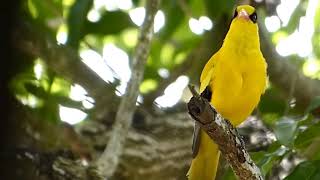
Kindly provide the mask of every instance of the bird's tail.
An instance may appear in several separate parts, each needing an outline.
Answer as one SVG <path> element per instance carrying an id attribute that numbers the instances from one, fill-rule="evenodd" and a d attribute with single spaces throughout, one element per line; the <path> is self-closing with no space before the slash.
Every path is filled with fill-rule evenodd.
<path id="1" fill-rule="evenodd" d="M 202 130 L 201 129 L 200 145 L 199 150 L 196 156 L 192 161 L 190 168 L 187 174 L 189 180 L 214 180 L 216 176 L 217 169 L 219 161 L 220 152 L 218 148 L 218 145 L 214 143 L 210 137 Z"/>

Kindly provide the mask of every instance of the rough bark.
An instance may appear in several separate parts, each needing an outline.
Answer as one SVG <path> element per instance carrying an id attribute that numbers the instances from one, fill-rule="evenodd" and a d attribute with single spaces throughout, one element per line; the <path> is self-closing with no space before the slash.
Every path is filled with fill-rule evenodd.
<path id="1" fill-rule="evenodd" d="M 128 83 L 125 94 L 122 99 L 118 110 L 116 116 L 115 122 L 113 126 L 112 133 L 106 148 L 99 159 L 97 160 L 96 165 L 103 176 L 110 177 L 112 176 L 118 165 L 120 156 L 123 152 L 124 148 L 124 144 L 127 137 L 128 131 L 130 127 L 132 122 L 132 118 L 135 110 L 135 106 L 139 92 L 139 86 L 142 80 L 143 80 L 144 68 L 149 53 L 151 41 L 153 34 L 153 30 L 154 18 L 159 6 L 160 2 L 159 0 L 149 0 L 146 4 L 146 15 L 140 33 L 138 43 L 136 47 L 132 62 L 132 74 L 131 78 Z"/>
<path id="2" fill-rule="evenodd" d="M 97 173 L 97 169 L 88 166 L 82 163 L 80 159 L 76 159 L 74 155 L 71 151 L 64 150 L 50 151 L 45 152 L 32 149 L 28 148 L 17 148 L 13 149 L 3 150 L 0 152 L 2 156 L 6 156 L 6 159 L 19 163 L 24 164 L 26 169 L 30 171 L 36 169 L 36 173 L 31 178 L 32 175 L 22 177 L 21 173 L 18 171 L 14 171 L 17 175 L 16 179 L 29 179 L 54 180 L 69 180 L 73 179 L 82 180 L 105 180 Z"/>
<path id="3" fill-rule="evenodd" d="M 132 128 L 129 129 L 127 139 L 125 142 L 123 154 L 119 160 L 119 165 L 115 172 L 113 179 L 127 179 L 138 180 L 143 177 L 143 179 L 154 180 L 171 179 L 174 177 L 178 179 L 186 179 L 186 173 L 191 161 L 191 151 L 193 123 L 186 112 L 166 115 L 159 117 L 150 116 L 146 117 L 145 130 L 139 130 Z M 106 140 L 110 139 L 111 133 L 108 128 L 98 122 L 88 121 L 76 128 L 81 135 L 82 139 L 93 147 L 96 151 L 92 158 L 99 157 L 101 151 L 103 151 L 106 144 Z"/>
<path id="4" fill-rule="evenodd" d="M 261 174 L 260 169 L 255 165 L 246 149 L 243 141 L 237 131 L 228 120 L 224 119 L 221 115 L 217 113 L 207 100 L 199 96 L 194 89 L 190 88 L 193 92 L 193 96 L 188 104 L 189 113 L 192 117 L 206 132 L 214 141 L 219 147 L 219 149 L 232 168 L 237 177 L 242 180 L 262 180 L 263 178 Z"/>

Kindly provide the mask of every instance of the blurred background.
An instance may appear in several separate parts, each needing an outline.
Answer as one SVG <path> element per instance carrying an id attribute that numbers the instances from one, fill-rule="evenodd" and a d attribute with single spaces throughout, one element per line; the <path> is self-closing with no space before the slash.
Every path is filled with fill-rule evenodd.
<path id="1" fill-rule="evenodd" d="M 253 158 L 267 179 L 320 179 L 320 173 L 320 19 L 320 2 L 316 0 L 257 0 L 253 1 L 217 0 L 162 0 L 154 21 L 154 35 L 142 82 L 131 126 L 119 164 L 112 178 L 116 180 L 147 179 L 153 180 L 164 179 L 184 179 L 192 158 L 191 153 L 192 136 L 194 123 L 187 113 L 186 104 L 192 96 L 186 85 L 193 84 L 198 88 L 201 70 L 211 55 L 219 49 L 229 26 L 236 5 L 246 3 L 253 5 L 257 9 L 260 32 L 261 49 L 268 64 L 269 83 L 258 107 L 248 119 L 239 129 Z M 9 39 L 12 46 L 10 59 L 2 59 L 8 63 L 4 67 L 4 82 L 2 100 L 3 110 L 8 116 L 2 117 L 1 132 L 1 179 L 53 179 L 53 163 L 58 156 L 72 157 L 86 166 L 95 161 L 103 151 L 108 142 L 119 104 L 131 75 L 131 60 L 138 40 L 139 28 L 142 24 L 145 14 L 145 1 L 141 0 L 26 0 L 17 5 Z M 233 172 L 222 157 L 217 179 L 235 179 Z"/>

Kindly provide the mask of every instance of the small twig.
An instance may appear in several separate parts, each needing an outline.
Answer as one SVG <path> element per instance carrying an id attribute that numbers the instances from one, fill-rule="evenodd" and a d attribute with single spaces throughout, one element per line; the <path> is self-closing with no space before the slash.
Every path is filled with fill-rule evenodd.
<path id="1" fill-rule="evenodd" d="M 195 86 L 190 84 L 189 83 L 188 87 L 191 92 L 193 96 L 198 98 L 200 96 L 198 92 L 195 90 Z"/>
<path id="2" fill-rule="evenodd" d="M 218 145 L 220 150 L 225 158 L 228 162 L 239 179 L 246 180 L 263 180 L 260 170 L 254 163 L 250 157 L 249 153 L 245 149 L 244 143 L 237 131 L 228 120 L 224 119 L 221 115 L 216 112 L 207 100 L 203 98 L 195 91 L 194 87 L 189 85 L 190 90 L 194 96 L 191 99 L 188 104 L 189 113 L 196 122 L 198 122 L 201 127 L 214 141 Z"/>
<path id="3" fill-rule="evenodd" d="M 284 113 L 283 113 L 285 116 L 288 115 L 289 112 L 291 107 L 289 106 L 291 106 L 291 102 L 294 98 L 294 96 L 293 95 L 296 87 L 296 83 L 297 77 L 296 75 L 294 78 L 293 76 L 292 82 L 291 80 L 290 87 L 288 97 L 288 101 L 285 108 Z"/>

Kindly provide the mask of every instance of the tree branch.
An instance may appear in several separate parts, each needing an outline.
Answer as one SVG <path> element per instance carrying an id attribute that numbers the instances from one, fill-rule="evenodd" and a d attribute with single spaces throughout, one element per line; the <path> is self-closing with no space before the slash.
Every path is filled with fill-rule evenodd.
<path id="1" fill-rule="evenodd" d="M 50 37 L 47 33 L 37 29 L 35 24 L 34 24 L 29 21 L 20 21 L 15 29 L 12 39 L 16 47 L 27 54 L 39 57 L 47 64 L 49 68 L 58 74 L 62 76 L 68 80 L 73 83 L 77 83 L 84 87 L 94 99 L 99 99 L 103 98 L 105 102 L 106 101 L 110 103 L 114 98 L 113 93 L 109 93 L 106 97 L 105 93 L 106 91 L 111 92 L 115 90 L 114 86 L 104 81 L 93 71 L 82 62 L 77 52 L 68 46 L 58 45 L 55 40 Z M 104 96 L 101 96 L 103 91 Z"/>
<path id="2" fill-rule="evenodd" d="M 191 150 L 193 123 L 190 119 L 190 117 L 185 111 L 180 113 L 175 113 L 158 116 L 154 116 L 150 114 L 145 117 L 145 123 L 143 129 L 130 128 L 125 143 L 124 151 L 119 160 L 119 164 L 113 176 L 117 179 L 138 179 L 159 180 L 168 179 L 175 177 L 178 179 L 184 179 L 188 167 L 192 157 Z M 107 141 L 111 135 L 111 128 L 103 126 L 102 122 L 90 121 L 85 121 L 75 128 L 81 135 L 83 141 L 95 150 L 92 154 L 93 158 L 98 157 L 104 149 Z"/>
<path id="3" fill-rule="evenodd" d="M 133 58 L 132 65 L 132 74 L 131 78 L 128 83 L 125 94 L 122 99 L 118 110 L 116 116 L 115 123 L 113 126 L 111 137 L 105 150 L 97 161 L 96 164 L 99 170 L 103 176 L 110 177 L 112 176 L 118 165 L 120 156 L 123 152 L 123 149 L 127 134 L 132 122 L 132 117 L 135 110 L 135 106 L 136 102 L 139 92 L 139 86 L 143 78 L 144 71 L 144 67 L 149 53 L 151 41 L 153 34 L 153 30 L 154 18 L 161 0 L 149 0 L 146 4 L 146 15 L 140 32 L 138 44 L 137 44 Z"/>
<path id="4" fill-rule="evenodd" d="M 189 113 L 196 122 L 200 125 L 202 129 L 206 131 L 209 136 L 213 139 L 216 144 L 218 144 L 220 150 L 228 162 L 231 166 L 234 172 L 238 177 L 240 179 L 246 180 L 250 180 L 263 179 L 260 170 L 254 163 L 247 152 L 243 141 L 237 131 L 228 120 L 226 120 L 219 114 L 213 109 L 209 102 L 200 96 L 194 89 L 194 87 L 189 87 L 194 96 L 189 100 L 188 107 Z"/>

